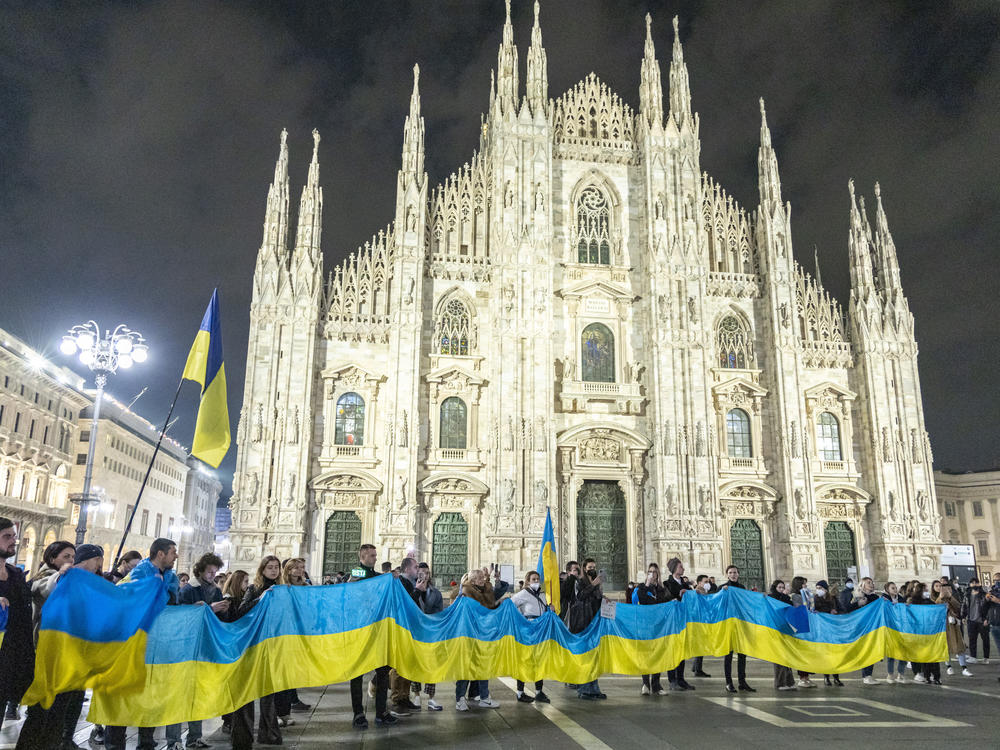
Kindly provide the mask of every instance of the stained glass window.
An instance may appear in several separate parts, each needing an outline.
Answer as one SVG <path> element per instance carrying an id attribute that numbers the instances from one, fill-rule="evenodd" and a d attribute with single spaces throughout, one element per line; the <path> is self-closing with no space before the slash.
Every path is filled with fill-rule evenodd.
<path id="1" fill-rule="evenodd" d="M 437 323 L 436 339 L 439 346 L 439 353 L 446 355 L 468 355 L 470 351 L 471 328 L 469 311 L 464 303 L 457 299 L 451 299 L 445 306 Z"/>
<path id="2" fill-rule="evenodd" d="M 748 330 L 744 324 L 734 315 L 728 315 L 720 322 L 717 334 L 717 343 L 719 351 L 719 364 L 721 368 L 740 369 L 745 369 L 753 366 L 753 349 Z"/>
<path id="3" fill-rule="evenodd" d="M 748 458 L 752 457 L 750 422 L 749 416 L 741 409 L 733 409 L 727 412 L 726 419 L 728 456 L 736 458 Z"/>
<path id="4" fill-rule="evenodd" d="M 583 330 L 581 341 L 581 368 L 582 380 L 588 382 L 615 382 L 615 368 L 614 337 L 611 331 L 601 323 L 592 323 Z"/>
<path id="5" fill-rule="evenodd" d="M 356 393 L 351 392 L 343 395 L 337 401 L 335 425 L 335 445 L 363 445 L 365 413 L 365 403 L 362 397 Z"/>
<path id="6" fill-rule="evenodd" d="M 584 189 L 578 200 L 577 207 L 578 261 L 584 263 L 610 265 L 610 208 L 606 197 L 598 188 L 591 186 Z"/>
<path id="7" fill-rule="evenodd" d="M 467 407 L 463 400 L 457 397 L 449 397 L 442 402 L 440 409 L 440 448 L 445 449 L 467 449 Z"/>
<path id="8" fill-rule="evenodd" d="M 830 412 L 824 412 L 819 416 L 818 425 L 818 450 L 821 460 L 828 461 L 839 461 L 843 460 L 842 456 L 839 427 L 839 423 L 836 417 Z"/>

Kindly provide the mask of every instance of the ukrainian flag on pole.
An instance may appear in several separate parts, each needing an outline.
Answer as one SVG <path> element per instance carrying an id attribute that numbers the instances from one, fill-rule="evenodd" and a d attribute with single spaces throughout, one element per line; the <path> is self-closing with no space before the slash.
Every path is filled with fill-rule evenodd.
<path id="1" fill-rule="evenodd" d="M 213 467 L 217 468 L 227 453 L 231 442 L 224 365 L 218 290 L 215 289 L 188 357 L 182 378 L 197 382 L 202 386 L 201 399 L 196 424 L 191 454 Z"/>
<path id="2" fill-rule="evenodd" d="M 542 581 L 542 589 L 546 596 L 546 600 L 556 614 L 560 614 L 561 596 L 559 572 L 553 528 L 550 509 L 548 508 L 537 569 Z"/>

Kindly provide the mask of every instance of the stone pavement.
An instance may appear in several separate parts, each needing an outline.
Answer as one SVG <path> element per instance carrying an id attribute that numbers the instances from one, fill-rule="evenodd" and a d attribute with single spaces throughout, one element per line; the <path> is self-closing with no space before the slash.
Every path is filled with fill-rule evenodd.
<path id="1" fill-rule="evenodd" d="M 440 712 L 416 711 L 391 729 L 376 728 L 369 708 L 370 729 L 361 732 L 352 728 L 348 684 L 299 691 L 301 699 L 314 706 L 309 713 L 292 714 L 297 724 L 284 730 L 284 747 L 299 750 L 330 748 L 402 750 L 406 748 L 524 748 L 605 750 L 609 748 L 661 748 L 665 750 L 712 747 L 769 750 L 798 750 L 816 743 L 838 748 L 905 747 L 909 750 L 950 748 L 1000 749 L 1000 734 L 996 729 L 1000 695 L 1000 663 L 971 665 L 975 677 L 945 676 L 942 688 L 918 684 L 863 686 L 858 672 L 844 677 L 845 687 L 825 687 L 820 676 L 818 689 L 781 693 L 773 690 L 771 665 L 750 660 L 750 682 L 759 692 L 731 696 L 724 691 L 721 659 L 705 659 L 705 669 L 713 677 L 689 680 L 698 690 L 662 696 L 640 696 L 638 677 L 608 676 L 600 681 L 608 701 L 584 702 L 558 682 L 546 686 L 552 705 L 517 704 L 511 679 L 491 680 L 491 691 L 502 707 L 494 710 L 473 708 L 465 714 L 454 711 L 454 683 L 440 684 L 437 699 L 445 708 Z M 229 747 L 229 738 L 220 732 L 220 721 L 205 722 L 205 739 L 219 749 Z M 6 725 L 0 735 L 0 750 L 14 747 L 15 728 Z M 88 749 L 89 725 L 80 724 L 77 742 Z M 875 674 L 885 676 L 884 665 Z"/>

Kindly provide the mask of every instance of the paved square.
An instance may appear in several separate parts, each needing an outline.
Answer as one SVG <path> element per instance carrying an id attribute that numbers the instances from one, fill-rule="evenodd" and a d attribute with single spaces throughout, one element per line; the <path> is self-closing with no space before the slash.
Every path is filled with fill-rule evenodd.
<path id="1" fill-rule="evenodd" d="M 749 697 L 740 699 L 706 697 L 706 701 L 729 708 L 778 727 L 814 728 L 839 727 L 880 728 L 899 727 L 903 716 L 911 724 L 939 727 L 968 727 L 966 723 L 924 712 L 884 703 L 867 698 L 812 696 L 796 696 Z M 839 717 L 842 721 L 828 721 L 803 719 L 798 716 L 787 718 L 774 712 L 779 710 L 799 712 L 815 719 Z M 855 718 L 859 716 L 871 716 L 870 720 Z"/>

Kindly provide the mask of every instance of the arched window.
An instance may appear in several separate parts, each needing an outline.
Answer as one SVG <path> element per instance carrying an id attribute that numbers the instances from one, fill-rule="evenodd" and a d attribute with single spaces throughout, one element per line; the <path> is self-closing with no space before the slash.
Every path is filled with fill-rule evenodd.
<path id="1" fill-rule="evenodd" d="M 592 323 L 583 330 L 581 340 L 581 371 L 582 381 L 589 382 L 615 382 L 614 336 L 607 327 L 599 323 Z"/>
<path id="2" fill-rule="evenodd" d="M 460 299 L 451 299 L 445 306 L 441 313 L 437 322 L 435 339 L 437 343 L 439 353 L 445 355 L 466 355 L 470 354 L 471 330 L 469 310 Z"/>
<path id="3" fill-rule="evenodd" d="M 577 202 L 578 262 L 584 263 L 610 265 L 610 207 L 606 197 L 597 187 L 589 186 L 583 190 Z"/>
<path id="4" fill-rule="evenodd" d="M 731 409 L 726 416 L 727 444 L 729 456 L 735 458 L 752 458 L 751 430 L 750 419 L 746 412 L 741 409 Z"/>
<path id="5" fill-rule="evenodd" d="M 449 397 L 442 402 L 440 409 L 440 449 L 467 449 L 467 407 L 463 400 L 457 397 Z"/>
<path id="6" fill-rule="evenodd" d="M 748 329 L 736 315 L 729 315 L 721 320 L 717 333 L 717 343 L 719 354 L 719 366 L 723 368 L 740 369 L 745 369 L 753 366 L 753 349 Z"/>
<path id="7" fill-rule="evenodd" d="M 820 459 L 826 461 L 843 461 L 841 446 L 839 422 L 831 412 L 824 412 L 819 416 L 818 425 L 818 436 L 817 445 Z"/>
<path id="8" fill-rule="evenodd" d="M 335 425 L 335 445 L 363 445 L 365 413 L 365 403 L 363 398 L 355 392 L 343 394 L 337 401 Z"/>

